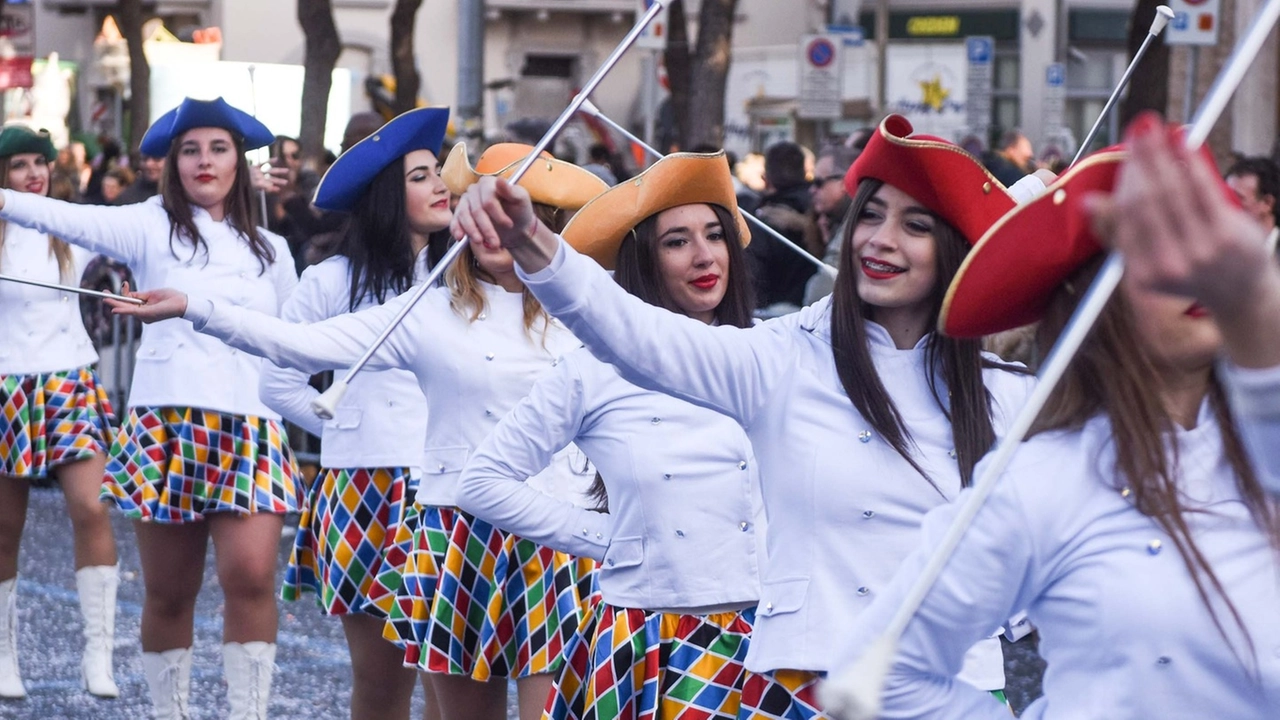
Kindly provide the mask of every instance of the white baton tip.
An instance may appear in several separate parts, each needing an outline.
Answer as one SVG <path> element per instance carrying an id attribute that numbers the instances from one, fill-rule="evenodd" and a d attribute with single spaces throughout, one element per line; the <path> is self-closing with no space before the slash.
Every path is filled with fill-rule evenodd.
<path id="1" fill-rule="evenodd" d="M 578 110 L 594 117 L 600 117 L 600 110 L 588 99 L 584 97 Z"/>
<path id="2" fill-rule="evenodd" d="M 336 415 L 337 407 L 348 389 L 346 380 L 338 379 L 329 388 L 312 402 L 312 409 L 315 415 L 324 420 L 332 420 Z"/>
<path id="3" fill-rule="evenodd" d="M 896 654 L 896 642 L 890 636 L 882 636 L 868 648 L 867 652 L 853 665 L 823 682 L 818 686 L 818 696 L 825 713 L 838 720 L 875 720 L 881 712 L 881 696 L 884 680 Z"/>
<path id="4" fill-rule="evenodd" d="M 1149 34 L 1155 36 L 1160 34 L 1166 26 L 1174 17 L 1173 11 L 1167 5 L 1162 5 L 1157 7 L 1156 15 L 1149 30 Z"/>

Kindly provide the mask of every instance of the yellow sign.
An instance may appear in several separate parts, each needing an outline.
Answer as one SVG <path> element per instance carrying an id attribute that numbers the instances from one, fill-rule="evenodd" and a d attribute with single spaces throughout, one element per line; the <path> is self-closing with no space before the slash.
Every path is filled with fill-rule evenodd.
<path id="1" fill-rule="evenodd" d="M 948 16 L 915 16 L 908 18 L 906 26 L 907 35 L 913 37 L 925 37 L 954 36 L 958 35 L 960 27 L 960 17 L 953 15 Z"/>

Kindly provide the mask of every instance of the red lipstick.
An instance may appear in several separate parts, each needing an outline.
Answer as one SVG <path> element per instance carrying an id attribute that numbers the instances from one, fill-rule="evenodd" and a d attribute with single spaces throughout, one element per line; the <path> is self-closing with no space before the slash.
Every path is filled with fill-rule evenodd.
<path id="1" fill-rule="evenodd" d="M 704 290 L 714 288 L 717 284 L 720 278 L 720 276 L 716 274 L 706 274 L 695 279 L 691 282 L 694 286 Z"/>
<path id="2" fill-rule="evenodd" d="M 1206 318 L 1210 316 L 1211 314 L 1208 309 L 1196 301 L 1184 313 L 1184 315 L 1197 319 Z"/>
<path id="3" fill-rule="evenodd" d="M 862 271 L 867 277 L 877 280 L 889 279 L 899 274 L 906 272 L 906 269 L 891 264 L 871 257 L 861 259 L 860 263 Z"/>

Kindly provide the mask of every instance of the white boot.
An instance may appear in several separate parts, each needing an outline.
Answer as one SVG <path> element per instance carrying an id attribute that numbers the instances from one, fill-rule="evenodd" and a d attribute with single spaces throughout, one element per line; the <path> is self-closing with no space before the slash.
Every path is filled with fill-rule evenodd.
<path id="1" fill-rule="evenodd" d="M 190 716 L 188 708 L 192 659 L 192 648 L 178 648 L 159 652 L 142 652 L 142 661 L 156 720 L 188 720 Z"/>
<path id="2" fill-rule="evenodd" d="M 224 643 L 223 648 L 225 678 L 228 686 L 227 695 L 230 708 L 229 720 L 266 720 L 276 652 L 276 644 L 254 641 L 246 643 Z"/>
<path id="3" fill-rule="evenodd" d="M 117 589 L 119 584 L 118 565 L 85 567 L 75 572 L 81 610 L 84 620 L 85 649 L 82 662 L 82 673 L 85 689 L 91 694 L 99 697 L 114 698 L 119 697 L 119 689 L 113 678 L 114 627 Z"/>
<path id="4" fill-rule="evenodd" d="M 17 628 L 16 577 L 0 583 L 0 698 L 18 699 L 27 697 L 20 674 L 17 649 Z"/>

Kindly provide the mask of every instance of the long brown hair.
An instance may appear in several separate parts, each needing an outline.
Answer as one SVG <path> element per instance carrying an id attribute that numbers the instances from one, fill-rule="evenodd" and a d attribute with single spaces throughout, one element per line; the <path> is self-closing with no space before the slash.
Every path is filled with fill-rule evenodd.
<path id="1" fill-rule="evenodd" d="M 859 185 L 850 207 L 843 240 L 839 271 L 832 296 L 831 323 L 832 346 L 837 372 L 844 390 L 859 413 L 871 424 L 872 428 L 933 486 L 937 487 L 913 456 L 914 441 L 875 367 L 868 344 L 865 324 L 873 308 L 858 296 L 859 261 L 852 245 L 853 234 L 866 205 L 884 183 L 866 178 Z M 982 356 L 980 340 L 953 339 L 936 332 L 927 337 L 925 355 L 930 391 L 952 426 L 952 435 L 962 486 L 971 486 L 974 467 L 996 441 L 992 418 L 992 398 L 984 383 L 983 370 L 994 367 L 1025 374 L 1023 368 L 990 361 Z M 930 327 L 936 326 L 945 292 L 970 249 L 966 240 L 948 223 L 935 215 L 932 233 L 936 246 L 936 279 L 931 294 Z"/>
<path id="2" fill-rule="evenodd" d="M 1253 653 L 1253 645 L 1240 615 L 1190 532 L 1176 480 L 1177 444 L 1167 442 L 1177 429 L 1162 400 L 1161 373 L 1144 347 L 1132 339 L 1137 336 L 1135 314 L 1122 292 L 1114 294 L 1032 426 L 1029 437 L 1046 431 L 1079 429 L 1094 416 L 1107 415 L 1116 454 L 1116 491 L 1127 488 L 1136 510 L 1152 519 L 1171 538 L 1219 632 L 1230 646 L 1230 640 L 1210 601 L 1210 590 L 1222 598 Z M 1217 376 L 1211 375 L 1208 399 L 1221 433 L 1224 453 L 1236 477 L 1237 488 L 1255 522 L 1269 537 L 1273 547 L 1280 551 L 1280 513 L 1266 495 L 1249 460 Z M 1082 268 L 1058 289 L 1038 329 L 1037 345 L 1044 351 L 1056 342 L 1082 297 L 1078 290 L 1089 286 L 1102 264 L 1102 255 Z M 1174 453 L 1172 464 L 1166 451 L 1172 446 Z"/>
<path id="3" fill-rule="evenodd" d="M 614 278 L 623 289 L 648 303 L 676 313 L 682 312 L 667 292 L 658 265 L 657 212 L 638 223 L 623 240 L 619 248 Z M 719 324 L 749 329 L 753 323 L 754 294 L 742 242 L 735 219 L 724 207 L 709 204 L 723 228 L 728 254 L 726 292 L 715 312 L 715 321 Z M 595 509 L 605 513 L 608 509 L 607 489 L 599 472 L 586 495 L 595 502 Z"/>
<path id="4" fill-rule="evenodd" d="M 48 234 L 49 256 L 55 257 L 59 268 L 59 272 L 63 283 L 76 283 L 73 252 L 66 242 Z M 8 174 L 11 156 L 0 156 L 0 188 L 9 188 Z M 0 250 L 3 250 L 7 225 L 6 220 L 0 219 Z M 47 185 L 52 188 L 52 165 L 50 165 L 50 175 Z"/>
<path id="5" fill-rule="evenodd" d="M 236 173 L 230 190 L 224 201 L 224 216 L 231 226 L 247 240 L 251 251 L 260 263 L 260 275 L 276 260 L 274 248 L 258 229 L 257 211 L 253 201 L 249 175 L 250 170 L 245 155 L 243 138 L 229 131 L 237 158 Z M 175 237 L 192 247 L 192 259 L 202 249 L 207 253 L 206 241 L 199 233 L 194 220 L 194 212 L 181 183 L 178 167 L 178 156 L 184 134 L 171 141 L 160 183 L 162 202 L 170 221 L 170 251 L 178 258 L 174 245 Z"/>
<path id="6" fill-rule="evenodd" d="M 487 299 L 480 281 L 493 283 L 493 279 L 480 267 L 470 247 L 466 247 L 446 272 L 444 282 L 451 292 L 450 305 L 457 314 L 473 322 L 487 309 Z M 544 337 L 551 319 L 529 289 L 525 286 L 522 290 L 524 325 L 526 332 L 532 334 L 538 324 Z M 534 202 L 533 206 L 536 217 L 558 234 L 569 219 L 557 207 Z"/>

